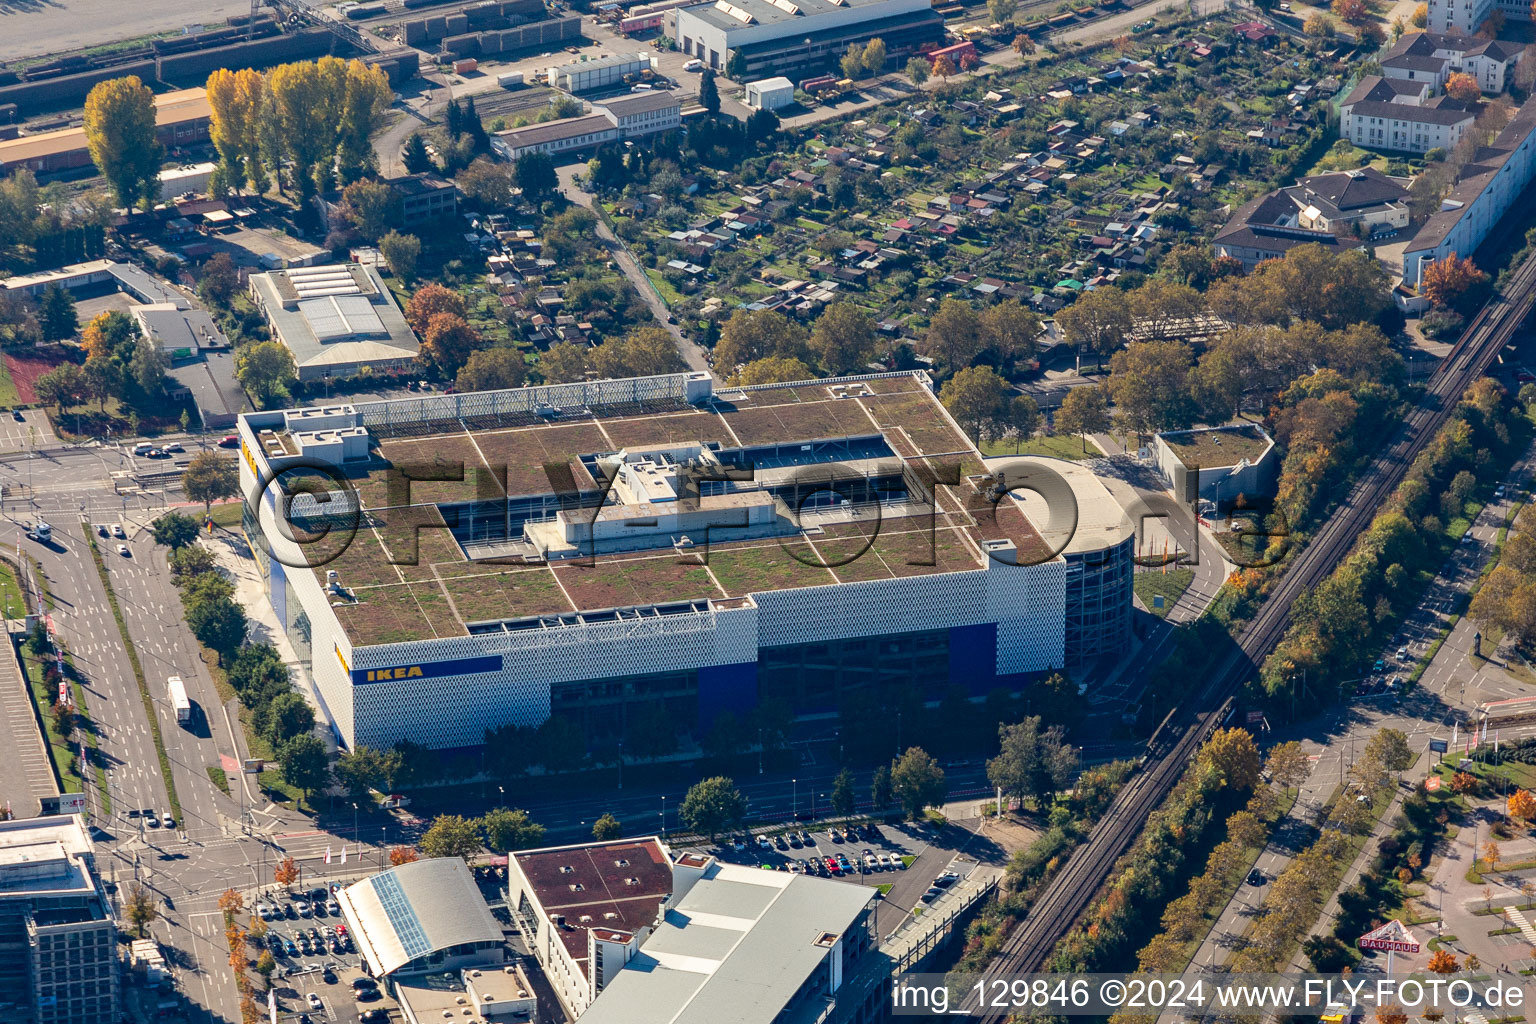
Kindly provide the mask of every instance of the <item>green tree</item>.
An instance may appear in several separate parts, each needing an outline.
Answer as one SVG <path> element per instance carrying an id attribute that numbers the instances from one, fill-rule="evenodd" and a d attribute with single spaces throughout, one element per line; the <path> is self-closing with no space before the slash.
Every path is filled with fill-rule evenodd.
<path id="1" fill-rule="evenodd" d="M 888 767 L 881 765 L 876 768 L 873 774 L 871 790 L 871 798 L 876 813 L 881 812 L 891 804 L 893 796 L 891 773 Z"/>
<path id="2" fill-rule="evenodd" d="M 1028 395 L 1016 395 L 1008 403 L 1006 409 L 1007 427 L 1016 434 L 1016 452 L 1018 440 L 1027 441 L 1039 431 L 1044 420 L 1035 398 Z"/>
<path id="3" fill-rule="evenodd" d="M 1083 451 L 1087 453 L 1087 438 L 1089 434 L 1100 433 L 1109 429 L 1111 422 L 1106 392 L 1101 384 L 1085 387 L 1076 387 L 1068 391 L 1055 415 L 1055 430 L 1060 433 L 1081 435 Z"/>
<path id="4" fill-rule="evenodd" d="M 1000 753 L 986 763 L 989 783 L 1007 796 L 1033 801 L 1042 808 L 1051 796 L 1070 785 L 1077 763 L 1076 751 L 1064 742 L 1063 731 L 1059 726 L 1043 727 L 1040 716 L 1031 716 L 1018 723 L 999 726 Z"/>
<path id="5" fill-rule="evenodd" d="M 458 370 L 454 385 L 462 392 L 511 389 L 522 386 L 527 377 L 527 363 L 518 349 L 502 347 L 472 351 L 463 367 Z"/>
<path id="6" fill-rule="evenodd" d="M 483 846 L 478 825 L 475 821 L 462 816 L 445 814 L 437 817 L 422 837 L 418 845 L 423 855 L 428 858 L 458 857 L 468 861 L 482 852 Z"/>
<path id="7" fill-rule="evenodd" d="M 156 140 L 156 109 L 153 94 L 136 75 L 99 82 L 87 96 L 84 112 L 84 132 L 92 161 L 108 181 L 120 205 L 130 210 L 139 203 L 149 205 L 159 198 L 159 169 L 164 156 L 164 149 Z"/>
<path id="8" fill-rule="evenodd" d="M 55 284 L 46 289 L 39 304 L 38 317 L 44 341 L 61 341 L 74 336 L 78 329 L 79 323 L 74 301 L 71 293 Z"/>
<path id="9" fill-rule="evenodd" d="M 33 386 L 37 398 L 43 403 L 56 405 L 61 413 L 67 408 L 84 404 L 89 394 L 89 384 L 86 374 L 80 367 L 70 363 L 63 363 L 37 378 Z"/>
<path id="10" fill-rule="evenodd" d="M 890 782 L 893 795 L 910 819 L 918 819 L 926 808 L 942 801 L 947 789 L 944 771 L 935 759 L 920 748 L 913 746 L 892 763 L 890 774 Z"/>
<path id="11" fill-rule="evenodd" d="M 271 977 L 277 966 L 275 958 L 270 950 L 264 949 L 259 955 L 256 961 L 255 969 L 262 977 L 266 985 L 270 987 Z"/>
<path id="12" fill-rule="evenodd" d="M 198 292 L 205 302 L 222 309 L 227 309 L 239 284 L 238 271 L 228 253 L 217 253 L 204 264 L 198 284 Z"/>
<path id="13" fill-rule="evenodd" d="M 748 72 L 745 57 L 739 50 L 733 49 L 727 61 L 725 73 L 728 78 L 738 82 L 743 82 Z"/>
<path id="14" fill-rule="evenodd" d="M 243 609 L 228 598 L 217 598 L 189 604 L 186 610 L 187 621 L 197 639 L 216 653 L 221 667 L 246 638 L 248 624 Z"/>
<path id="15" fill-rule="evenodd" d="M 828 306 L 817 319 L 809 339 L 809 347 L 826 370 L 833 375 L 859 370 L 873 357 L 875 346 L 875 327 L 873 319 L 851 302 L 843 301 Z"/>
<path id="16" fill-rule="evenodd" d="M 290 739 L 308 734 L 313 730 L 315 723 L 314 712 L 308 702 L 298 693 L 290 689 L 277 695 L 259 709 L 263 735 L 275 749 L 281 749 Z"/>
<path id="17" fill-rule="evenodd" d="M 364 745 L 359 745 L 353 749 L 342 752 L 338 755 L 334 769 L 336 779 L 346 789 L 353 802 L 372 805 L 371 792 L 384 786 L 383 753 L 378 749 Z"/>
<path id="18" fill-rule="evenodd" d="M 1383 728 L 1373 735 L 1365 747 L 1365 755 L 1379 760 L 1386 770 L 1395 773 L 1406 771 L 1413 764 L 1414 756 L 1406 735 L 1397 729 Z"/>
<path id="19" fill-rule="evenodd" d="M 605 813 L 595 822 L 592 830 L 593 838 L 600 842 L 614 841 L 622 836 L 622 826 L 618 819 L 611 813 Z"/>
<path id="20" fill-rule="evenodd" d="M 551 345 L 539 358 L 538 368 L 546 383 L 565 383 L 582 380 L 588 367 L 588 347 L 570 342 L 559 342 Z"/>
<path id="21" fill-rule="evenodd" d="M 713 70 L 706 67 L 701 74 L 700 85 L 699 102 L 709 115 L 718 115 L 720 108 L 720 100 Z"/>
<path id="22" fill-rule="evenodd" d="M 192 544 L 197 538 L 200 531 L 199 521 L 190 516 L 173 512 L 164 514 L 152 523 L 152 532 L 156 543 L 174 549 L 180 549 Z"/>
<path id="23" fill-rule="evenodd" d="M 714 350 L 716 364 L 728 372 L 738 366 L 771 357 L 807 360 L 811 359 L 805 329 L 778 311 L 738 309 L 724 324 Z"/>
<path id="24" fill-rule="evenodd" d="M 289 400 L 291 386 L 297 382 L 297 369 L 291 353 L 280 341 L 259 341 L 242 347 L 236 354 L 236 377 L 258 407 L 265 408 L 283 404 Z"/>
<path id="25" fill-rule="evenodd" d="M 437 170 L 436 165 L 427 151 L 424 142 L 420 133 L 413 133 L 408 139 L 402 150 L 401 159 L 407 173 L 414 174 L 431 172 Z"/>
<path id="26" fill-rule="evenodd" d="M 311 794 L 323 790 L 332 781 L 324 744 L 313 732 L 295 736 L 287 741 L 279 750 L 278 761 L 285 781 L 300 790 L 307 800 Z"/>
<path id="27" fill-rule="evenodd" d="M 549 155 L 541 152 L 529 152 L 518 158 L 515 165 L 515 178 L 518 188 L 527 196 L 531 197 L 536 201 L 556 190 L 558 186 L 558 179 L 552 159 Z"/>
<path id="28" fill-rule="evenodd" d="M 1066 341 L 1079 351 L 1086 349 L 1101 359 L 1115 352 L 1129 335 L 1133 324 L 1130 305 L 1126 293 L 1118 288 L 1101 287 L 1082 295 L 1071 305 L 1058 312 L 1056 319 Z"/>
<path id="29" fill-rule="evenodd" d="M 913 56 L 907 63 L 905 70 L 908 77 L 914 85 L 920 86 L 929 79 L 931 72 L 931 64 L 926 58 L 919 56 Z"/>
<path id="30" fill-rule="evenodd" d="M 514 171 L 512 166 L 486 157 L 479 157 L 456 176 L 455 180 L 462 194 L 492 208 L 501 208 L 510 204 L 513 198 Z"/>
<path id="31" fill-rule="evenodd" d="M 974 438 L 980 438 L 1002 414 L 1007 400 L 1006 382 L 989 366 L 976 366 L 961 370 L 948 380 L 940 390 L 940 400 L 959 424 L 968 430 Z"/>
<path id="32" fill-rule="evenodd" d="M 920 345 L 923 354 L 938 360 L 951 369 L 958 370 L 968 367 L 987 345 L 980 317 L 969 303 L 960 299 L 946 298 L 940 304 Z"/>
<path id="33" fill-rule="evenodd" d="M 401 218 L 401 206 L 399 197 L 391 186 L 380 181 L 361 180 L 348 185 L 341 193 L 340 214 L 362 238 L 370 242 L 375 242 L 397 225 Z"/>
<path id="34" fill-rule="evenodd" d="M 1141 434 L 1188 427 L 1196 413 L 1189 383 L 1193 359 L 1190 347 L 1182 342 L 1161 341 L 1132 343 L 1112 358 L 1108 387 L 1129 428 Z"/>
<path id="35" fill-rule="evenodd" d="M 981 327 L 986 344 L 1005 362 L 1012 363 L 1032 359 L 1038 350 L 1038 339 L 1044 328 L 1042 317 L 1021 303 L 1009 301 L 996 304 L 981 314 Z"/>
<path id="36" fill-rule="evenodd" d="M 205 515 L 214 501 L 239 495 L 239 475 L 235 459 L 210 451 L 200 453 L 193 458 L 182 475 L 182 490 L 189 500 L 205 503 Z"/>
<path id="37" fill-rule="evenodd" d="M 392 273 L 404 283 L 409 284 L 415 280 L 422 242 L 415 234 L 404 234 L 391 230 L 380 238 L 378 243 L 379 251 Z"/>
<path id="38" fill-rule="evenodd" d="M 712 843 L 720 831 L 736 826 L 746 814 L 746 800 L 729 777 L 717 776 L 700 781 L 692 786 L 686 795 L 680 811 L 681 819 L 692 831 L 707 835 Z"/>
<path id="39" fill-rule="evenodd" d="M 527 849 L 538 845 L 543 841 L 546 831 L 544 826 L 532 821 L 524 810 L 510 810 L 506 808 L 497 808 L 489 811 L 483 816 L 480 823 L 486 837 L 487 845 L 495 852 L 500 854 L 515 850 Z"/>
<path id="40" fill-rule="evenodd" d="M 739 371 L 729 377 L 729 382 L 736 386 L 743 386 L 811 380 L 815 377 L 814 371 L 799 359 L 772 356 L 752 361 L 743 365 Z"/>
<path id="41" fill-rule="evenodd" d="M 834 779 L 830 797 L 831 808 L 836 816 L 846 817 L 852 815 L 855 807 L 854 780 L 852 772 L 846 768 L 842 768 Z"/>
<path id="42" fill-rule="evenodd" d="M 1017 11 L 1017 0 L 988 0 L 987 6 L 988 12 L 994 22 L 1002 24 L 1006 26 L 1011 24 Z"/>

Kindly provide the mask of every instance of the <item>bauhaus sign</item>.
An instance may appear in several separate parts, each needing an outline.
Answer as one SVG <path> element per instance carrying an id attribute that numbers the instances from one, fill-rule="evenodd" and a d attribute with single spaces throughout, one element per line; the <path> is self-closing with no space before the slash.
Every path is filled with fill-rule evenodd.
<path id="1" fill-rule="evenodd" d="M 378 668 L 351 670 L 351 677 L 353 685 L 360 685 L 494 672 L 500 671 L 503 666 L 502 656 L 497 655 L 437 662 L 407 664 Z"/>

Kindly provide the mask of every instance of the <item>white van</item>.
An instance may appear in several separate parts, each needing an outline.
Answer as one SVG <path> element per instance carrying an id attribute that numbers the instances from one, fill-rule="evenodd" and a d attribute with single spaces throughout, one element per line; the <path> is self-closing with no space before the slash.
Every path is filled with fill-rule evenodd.
<path id="1" fill-rule="evenodd" d="M 691 59 L 684 64 L 684 71 L 689 72 L 698 72 L 702 70 L 703 64 L 701 60 L 697 59 Z"/>
<path id="2" fill-rule="evenodd" d="M 134 447 L 133 454 L 137 456 L 146 454 L 152 450 L 154 446 L 148 442 L 139 442 Z"/>

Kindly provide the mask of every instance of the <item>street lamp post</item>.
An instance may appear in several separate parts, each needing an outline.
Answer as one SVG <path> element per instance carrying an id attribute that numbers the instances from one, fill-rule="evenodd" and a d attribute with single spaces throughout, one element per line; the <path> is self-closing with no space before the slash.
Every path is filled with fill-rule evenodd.
<path id="1" fill-rule="evenodd" d="M 661 832 L 664 837 L 666 830 L 666 811 L 665 807 L 666 803 L 666 795 L 661 795 Z"/>
<path id="2" fill-rule="evenodd" d="M 792 818 L 798 821 L 798 782 L 797 778 L 792 778 L 793 789 Z"/>

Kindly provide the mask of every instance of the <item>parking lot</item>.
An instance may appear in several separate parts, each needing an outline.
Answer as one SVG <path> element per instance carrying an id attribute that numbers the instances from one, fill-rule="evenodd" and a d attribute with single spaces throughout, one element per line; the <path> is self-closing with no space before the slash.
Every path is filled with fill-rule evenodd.
<path id="1" fill-rule="evenodd" d="M 398 1007 L 362 969 L 355 944 L 340 913 L 332 891 L 319 887 L 301 892 L 278 892 L 253 904 L 258 916 L 269 924 L 265 943 L 279 966 L 272 977 L 280 1008 L 286 1019 L 304 1024 L 379 1024 L 400 1019 Z"/>
<path id="2" fill-rule="evenodd" d="M 928 827 L 905 823 L 898 825 L 872 824 L 784 830 L 726 837 L 714 845 L 699 847 L 725 861 L 818 876 L 876 888 L 881 901 L 876 908 L 876 929 L 882 937 L 892 933 L 907 917 L 942 905 L 953 884 L 979 870 L 994 870 L 990 865 L 982 865 L 966 850 L 976 835 L 954 824 L 935 832 Z"/>

